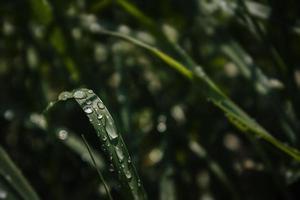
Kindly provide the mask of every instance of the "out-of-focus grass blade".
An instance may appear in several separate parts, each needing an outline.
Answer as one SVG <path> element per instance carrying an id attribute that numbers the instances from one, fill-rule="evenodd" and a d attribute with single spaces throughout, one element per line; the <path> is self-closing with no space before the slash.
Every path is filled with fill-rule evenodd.
<path id="1" fill-rule="evenodd" d="M 20 197 L 19 196 L 14 189 L 10 187 L 4 179 L 0 176 L 0 199 L 11 200 L 20 200 Z"/>
<path id="2" fill-rule="evenodd" d="M 101 146 L 103 151 L 106 155 L 109 161 L 111 166 L 114 167 L 114 171 L 116 171 L 123 186 L 122 188 L 124 192 L 131 199 L 146 199 L 146 194 L 143 187 L 140 179 L 130 157 L 125 144 L 121 136 L 116 127 L 113 119 L 109 112 L 101 100 L 92 90 L 84 89 L 79 89 L 72 92 L 63 92 L 59 95 L 58 100 L 62 101 L 74 98 L 83 110 L 89 119 L 90 122 L 93 126 L 100 140 Z"/>
<path id="3" fill-rule="evenodd" d="M 40 23 L 46 25 L 47 25 L 52 21 L 53 17 L 52 12 L 52 8 L 48 1 L 49 0 L 30 0 L 31 7 L 34 18 L 36 20 Z"/>
<path id="4" fill-rule="evenodd" d="M 233 184 L 222 169 L 220 165 L 214 161 L 208 156 L 206 151 L 200 144 L 195 141 L 191 139 L 189 142 L 189 147 L 191 150 L 193 152 L 201 159 L 205 160 L 207 163 L 209 169 L 219 180 L 228 190 L 231 194 L 231 198 L 234 199 L 239 199 L 238 196 L 238 195 L 234 188 Z"/>
<path id="5" fill-rule="evenodd" d="M 85 161 L 92 166 L 93 166 L 93 164 L 92 160 L 88 158 L 88 154 L 84 153 L 86 152 L 86 148 L 84 144 L 80 138 L 74 133 L 66 129 L 57 129 L 57 137 L 69 148 L 78 155 Z M 103 157 L 101 157 L 94 149 L 90 149 L 92 153 L 97 166 L 101 169 L 104 169 L 105 165 Z M 64 135 L 65 133 L 65 137 Z"/>
<path id="6" fill-rule="evenodd" d="M 20 170 L 18 168 L 13 162 L 10 158 L 9 156 L 4 149 L 0 146 L 0 174 L 3 178 L 19 195 L 22 199 L 27 200 L 38 200 L 39 198 L 37 194 L 33 189 L 29 183 L 22 174 Z"/>
<path id="7" fill-rule="evenodd" d="M 202 87 L 202 91 L 206 98 L 214 103 L 214 105 L 221 109 L 234 125 L 240 129 L 245 132 L 252 132 L 255 136 L 263 139 L 267 141 L 279 149 L 292 157 L 298 161 L 300 161 L 300 152 L 296 149 L 284 144 L 275 138 L 270 134 L 247 114 L 226 96 L 214 82 L 210 78 L 204 71 L 200 66 L 195 67 L 193 72 L 175 59 L 156 48 L 150 45 L 124 34 L 107 30 L 106 30 L 99 25 L 95 24 L 90 27 L 92 32 L 102 34 L 108 35 L 123 39 L 147 50 L 157 57 L 164 61 L 167 65 L 181 74 L 186 78 L 193 81 L 198 84 Z"/>
<path id="8" fill-rule="evenodd" d="M 146 26 L 151 29 L 154 29 L 155 25 L 155 24 L 152 20 L 152 19 L 147 16 L 142 12 L 133 4 L 132 4 L 126 0 L 116 0 L 116 2 L 115 3 L 121 7 L 134 17 L 140 21 L 140 22 Z"/>
<path id="9" fill-rule="evenodd" d="M 176 200 L 176 190 L 173 177 L 172 178 L 174 171 L 173 173 L 173 169 L 171 167 L 167 167 L 164 172 L 161 178 L 160 185 L 160 199 L 163 200 Z"/>
<path id="10" fill-rule="evenodd" d="M 240 46 L 239 44 L 234 41 L 232 41 L 227 44 L 222 45 L 221 47 L 221 51 L 230 59 L 235 63 L 244 77 L 254 82 L 255 87 L 257 91 L 263 94 L 269 93 L 271 89 L 269 82 L 269 78 L 265 76 L 259 68 L 253 65 L 250 57 L 244 51 Z"/>

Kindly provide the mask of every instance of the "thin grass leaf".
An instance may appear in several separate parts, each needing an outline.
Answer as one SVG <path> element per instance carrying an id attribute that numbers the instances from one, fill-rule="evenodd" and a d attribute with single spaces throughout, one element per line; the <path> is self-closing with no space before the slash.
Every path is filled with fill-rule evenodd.
<path id="1" fill-rule="evenodd" d="M 109 198 L 111 200 L 113 199 L 110 193 L 110 191 L 107 184 L 106 183 L 104 178 L 96 163 L 96 162 L 92 153 L 92 151 L 88 143 L 83 134 L 81 136 L 90 156 L 93 164 L 100 178 L 100 179 L 104 185 L 104 187 Z"/>
<path id="2" fill-rule="evenodd" d="M 86 161 L 89 165 L 93 166 L 94 165 L 92 161 L 93 160 L 88 159 L 86 154 L 85 152 L 86 148 L 85 145 L 76 134 L 66 129 L 60 129 L 57 129 L 57 134 L 56 134 L 58 139 L 71 150 L 81 157 L 84 161 Z M 91 151 L 92 153 L 97 166 L 101 169 L 105 169 L 105 165 L 103 157 L 95 151 L 95 150 L 91 148 Z"/>
<path id="3" fill-rule="evenodd" d="M 0 176 L 0 199 L 11 200 L 19 200 L 20 198 L 19 196 L 13 188 L 9 186 L 5 180 Z"/>
<path id="4" fill-rule="evenodd" d="M 237 192 L 236 193 L 234 185 L 232 182 L 228 177 L 224 171 L 223 171 L 222 167 L 208 156 L 206 151 L 200 144 L 195 141 L 191 139 L 190 138 L 189 144 L 189 148 L 190 148 L 192 152 L 194 152 L 196 156 L 197 156 L 201 159 L 205 160 L 211 173 L 215 175 L 218 180 L 223 184 L 230 193 L 232 199 L 239 199 Z"/>
<path id="5" fill-rule="evenodd" d="M 0 146 L 0 176 L 2 176 L 5 180 L 19 195 L 22 199 L 27 200 L 39 200 L 39 198 L 37 194 L 26 179 L 18 168 L 13 162 L 9 156 L 4 149 Z"/>
<path id="6" fill-rule="evenodd" d="M 212 101 L 214 105 L 221 109 L 233 125 L 245 132 L 249 132 L 253 133 L 256 137 L 261 138 L 265 140 L 271 144 L 295 159 L 295 160 L 300 161 L 300 152 L 296 149 L 285 144 L 275 138 L 233 102 L 223 93 L 220 89 L 210 78 L 204 71 L 202 67 L 196 66 L 193 71 L 190 70 L 178 61 L 165 53 L 154 47 L 141 41 L 124 34 L 107 30 L 98 25 L 97 28 L 93 28 L 89 31 L 96 33 L 108 35 L 123 39 L 147 50 L 159 58 L 167 64 L 171 68 L 175 70 L 181 74 L 186 78 L 198 84 L 201 84 L 202 90 L 203 93 L 208 100 Z"/>
<path id="7" fill-rule="evenodd" d="M 121 136 L 117 130 L 113 119 L 109 112 L 101 100 L 92 90 L 84 89 L 80 89 L 72 92 L 63 92 L 59 95 L 58 100 L 63 101 L 74 98 L 81 107 L 89 119 L 90 122 L 93 126 L 100 140 L 101 146 L 103 151 L 111 163 L 109 164 L 114 167 L 114 171 L 116 171 L 123 187 L 124 192 L 129 199 L 146 199 L 146 194 L 143 187 L 140 179 L 130 157 L 125 144 Z"/>

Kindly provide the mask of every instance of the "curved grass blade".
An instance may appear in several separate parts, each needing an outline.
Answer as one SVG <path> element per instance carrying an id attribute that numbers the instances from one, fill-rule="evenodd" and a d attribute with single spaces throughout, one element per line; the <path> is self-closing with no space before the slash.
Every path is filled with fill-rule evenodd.
<path id="1" fill-rule="evenodd" d="M 214 105 L 221 109 L 225 114 L 232 124 L 239 128 L 245 132 L 249 132 L 253 133 L 256 137 L 261 138 L 265 140 L 271 144 L 295 159 L 295 160 L 300 161 L 300 152 L 296 149 L 285 144 L 275 138 L 262 127 L 240 108 L 228 97 L 223 93 L 220 89 L 210 78 L 204 71 L 201 66 L 195 66 L 194 71 L 189 70 L 181 63 L 175 59 L 161 51 L 155 47 L 138 40 L 127 35 L 122 34 L 117 32 L 106 30 L 97 25 L 98 29 L 94 29 L 90 30 L 95 33 L 104 34 L 112 36 L 123 39 L 147 50 L 154 55 L 159 58 L 163 61 L 171 68 L 175 70 L 181 74 L 186 78 L 197 83 L 201 83 L 202 91 L 206 98 L 214 103 Z"/>
<path id="2" fill-rule="evenodd" d="M 5 180 L 19 195 L 22 199 L 27 200 L 39 200 L 39 198 L 37 194 L 33 189 L 29 183 L 18 168 L 13 162 L 9 156 L 4 149 L 0 146 L 0 176 L 2 176 Z"/>
<path id="3" fill-rule="evenodd" d="M 108 196 L 110 200 L 114 200 L 113 199 L 111 195 L 108 187 L 101 172 L 98 168 L 96 162 L 92 153 L 92 151 L 88 143 L 83 134 L 81 136 L 90 156 L 93 164 L 99 176 L 101 181 L 103 182 L 104 186 L 105 189 Z"/>
<path id="4" fill-rule="evenodd" d="M 74 98 L 81 107 L 89 119 L 90 122 L 93 126 L 100 140 L 103 152 L 105 153 L 111 163 L 110 164 L 114 169 L 117 173 L 123 187 L 124 192 L 129 199 L 146 199 L 146 194 L 142 185 L 141 181 L 133 164 L 130 157 L 125 144 L 121 136 L 117 130 L 113 119 L 109 112 L 101 100 L 92 90 L 84 89 L 80 89 L 72 92 L 64 92 L 59 95 L 59 101 L 66 100 Z"/>

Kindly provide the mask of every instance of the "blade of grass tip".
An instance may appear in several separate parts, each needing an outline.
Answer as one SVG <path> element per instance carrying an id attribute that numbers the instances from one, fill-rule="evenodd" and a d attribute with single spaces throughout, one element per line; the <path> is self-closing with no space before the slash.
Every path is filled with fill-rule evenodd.
<path id="1" fill-rule="evenodd" d="M 4 149 L 0 146 L 0 176 L 2 176 L 5 180 L 5 181 L 9 183 L 12 188 L 25 200 L 39 200 L 39 198 L 37 194 L 26 179 L 18 168 L 11 159 Z"/>
<path id="2" fill-rule="evenodd" d="M 203 87 L 202 91 L 207 99 L 211 100 L 215 105 L 223 111 L 233 125 L 237 126 L 238 128 L 243 127 L 242 131 L 248 131 L 252 132 L 256 136 L 263 139 L 267 141 L 296 160 L 300 162 L 300 152 L 296 149 L 285 144 L 275 138 L 256 122 L 230 99 L 223 93 L 220 89 L 210 78 L 203 70 L 200 66 L 195 67 L 193 72 L 188 69 L 182 64 L 168 55 L 164 53 L 158 49 L 150 45 L 129 36 L 116 32 L 103 29 L 98 23 L 93 24 L 89 27 L 91 32 L 108 35 L 123 39 L 147 50 L 162 60 L 170 67 L 174 69 L 188 79 L 199 83 L 200 82 Z"/>
<path id="3" fill-rule="evenodd" d="M 67 97 L 58 99 L 61 100 L 67 100 L 71 95 L 73 99 L 74 98 L 83 110 L 96 132 L 100 142 L 103 151 L 111 163 L 110 164 L 114 169 L 116 171 L 120 181 L 123 186 L 122 188 L 124 192 L 131 199 L 147 199 L 143 186 L 133 163 L 130 157 L 125 144 L 121 135 L 118 131 L 116 127 L 113 119 L 109 112 L 99 97 L 91 90 L 82 88 L 83 89 L 78 89 L 72 92 L 64 92 L 58 97 Z"/>
<path id="4" fill-rule="evenodd" d="M 82 133 L 81 135 L 82 139 L 87 149 L 91 159 L 96 170 L 99 176 L 99 177 L 103 184 L 105 188 L 107 194 L 110 200 L 113 200 L 112 195 L 111 197 L 110 191 L 107 184 L 106 183 L 103 176 L 101 172 L 98 168 L 93 155 L 90 147 L 86 139 L 85 138 L 85 137 Z"/>

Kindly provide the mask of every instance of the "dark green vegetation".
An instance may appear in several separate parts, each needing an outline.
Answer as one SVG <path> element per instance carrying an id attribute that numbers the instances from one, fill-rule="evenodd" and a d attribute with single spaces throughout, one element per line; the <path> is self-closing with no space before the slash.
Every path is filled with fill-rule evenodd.
<path id="1" fill-rule="evenodd" d="M 0 113 L 0 199 L 109 199 L 105 184 L 109 187 L 113 199 L 131 199 L 136 196 L 144 196 L 143 186 L 149 199 L 297 199 L 297 192 L 300 188 L 300 135 L 300 68 L 300 2 L 294 1 L 189 0 L 143 0 L 55 1 L 41 0 L 0 1 L 1 20 L 0 39 Z M 104 177 L 105 183 L 98 176 L 87 147 L 79 136 L 83 134 L 89 144 L 98 169 Z M 80 106 L 73 101 L 52 105 L 44 112 L 50 101 L 73 99 L 73 94 Z M 95 110 L 86 110 L 88 106 L 102 101 L 103 105 Z M 78 93 L 80 88 L 90 88 L 93 92 L 83 89 L 84 97 Z"/>

